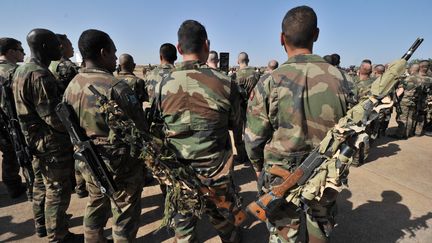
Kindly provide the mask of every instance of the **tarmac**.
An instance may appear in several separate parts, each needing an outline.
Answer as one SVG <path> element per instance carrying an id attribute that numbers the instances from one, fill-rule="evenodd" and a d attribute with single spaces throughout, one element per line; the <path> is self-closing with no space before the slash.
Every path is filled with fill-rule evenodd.
<path id="1" fill-rule="evenodd" d="M 396 140 L 386 137 L 378 139 L 372 146 L 367 162 L 362 166 L 350 169 L 348 188 L 343 189 L 338 198 L 338 208 L 337 225 L 332 233 L 330 242 L 378 242 L 417 242 L 428 243 L 432 241 L 432 137 L 413 137 L 407 140 Z M 27 202 L 24 195 L 17 199 L 9 199 L 4 184 L 0 181 L 0 242 L 47 242 L 46 238 L 38 238 L 34 233 L 34 223 L 32 218 L 31 203 Z M 163 199 L 158 185 L 154 184 L 144 188 L 142 195 L 142 210 L 140 220 L 140 227 L 137 237 L 137 242 L 173 242 L 173 233 L 165 228 L 159 229 L 163 213 Z M 254 172 L 251 167 L 243 165 L 236 165 L 234 174 L 235 182 L 240 188 L 245 206 L 256 198 L 256 185 Z M 268 236 L 264 223 L 259 222 L 250 216 L 246 223 L 246 228 L 242 230 L 243 242 L 267 242 Z M 73 193 L 68 213 L 73 215 L 69 223 L 71 232 L 82 233 L 82 226 L 83 214 L 87 198 L 80 199 Z M 203 216 L 198 225 L 198 238 L 200 242 L 220 242 L 216 232 Z M 105 230 L 107 236 L 110 232 L 111 228 L 109 221 Z"/>

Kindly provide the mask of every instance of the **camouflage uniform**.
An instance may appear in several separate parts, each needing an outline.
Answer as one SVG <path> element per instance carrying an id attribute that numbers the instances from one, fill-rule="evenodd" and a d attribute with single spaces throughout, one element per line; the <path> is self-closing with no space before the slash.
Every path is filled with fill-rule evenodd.
<path id="1" fill-rule="evenodd" d="M 109 129 L 106 118 L 106 114 L 101 112 L 96 98 L 92 92 L 88 89 L 89 85 L 93 85 L 100 93 L 111 99 L 112 86 L 119 81 L 110 73 L 105 70 L 93 68 L 83 68 L 80 72 L 70 83 L 65 92 L 64 96 L 64 100 L 72 106 L 77 114 L 81 127 L 85 130 L 87 135 L 92 139 L 108 168 L 114 177 L 114 180 L 118 187 L 118 191 L 114 195 L 114 199 L 123 212 L 118 212 L 112 203 L 110 207 L 110 199 L 102 194 L 91 175 L 87 166 L 84 162 L 80 162 L 79 165 L 87 184 L 87 189 L 89 192 L 89 201 L 87 204 L 84 217 L 84 236 L 86 242 L 104 242 L 103 230 L 110 215 L 109 209 L 112 209 L 113 219 L 113 237 L 115 242 L 130 242 L 135 239 L 138 228 L 141 209 L 140 198 L 142 190 L 142 163 L 136 158 L 130 156 L 129 145 L 112 139 L 113 131 Z"/>
<path id="2" fill-rule="evenodd" d="M 61 93 L 64 93 L 64 91 L 68 85 L 71 80 L 77 75 L 79 71 L 79 67 L 74 63 L 67 58 L 62 57 L 59 61 L 52 61 L 49 67 L 50 70 L 54 75 L 59 82 L 59 89 Z"/>
<path id="3" fill-rule="evenodd" d="M 357 78 L 356 82 L 358 89 L 358 94 L 359 98 L 361 98 L 369 94 L 370 90 L 372 84 L 375 79 L 373 78 L 369 78 L 365 80 L 358 80 Z"/>
<path id="4" fill-rule="evenodd" d="M 21 189 L 22 185 L 22 181 L 19 172 L 20 169 L 10 137 L 6 127 L 7 121 L 0 121 L 0 149 L 2 152 L 3 159 L 2 160 L 2 180 L 5 185 L 10 195 Z M 8 61 L 0 60 L 0 75 L 1 81 L 0 85 L 3 85 L 3 82 L 10 80 L 14 72 L 17 67 L 17 65 Z M 0 90 L 0 107 L 5 113 L 7 115 L 5 111 L 4 98 L 1 94 L 1 88 Z"/>
<path id="5" fill-rule="evenodd" d="M 404 88 L 404 92 L 399 102 L 402 113 L 398 113 L 396 119 L 398 125 L 398 129 L 397 136 L 403 138 L 407 138 L 414 135 L 422 135 L 423 133 L 427 112 L 427 88 L 432 81 L 431 77 L 416 75 L 410 76 L 403 82 L 399 86 Z"/>
<path id="6" fill-rule="evenodd" d="M 34 157 L 33 166 L 35 173 L 35 179 L 33 191 L 34 195 L 33 203 L 35 216 L 36 230 L 46 228 L 49 240 L 53 242 L 61 241 L 68 233 L 68 225 L 66 215 L 66 211 L 69 205 L 71 196 L 71 183 L 70 178 L 73 168 L 74 161 L 72 154 L 72 146 L 69 137 L 55 112 L 55 107 L 61 100 L 61 94 L 58 88 L 58 84 L 52 73 L 35 59 L 31 59 L 30 62 L 18 67 L 14 75 L 13 88 L 17 111 L 18 118 L 27 143 Z M 41 212 L 43 203 L 45 199 L 45 211 Z M 44 223 L 43 214 L 46 218 Z"/>
<path id="7" fill-rule="evenodd" d="M 49 67 L 50 70 L 54 75 L 59 82 L 59 89 L 62 95 L 66 88 L 72 79 L 77 75 L 79 71 L 79 67 L 67 58 L 63 57 L 58 61 L 52 61 Z M 72 178 L 72 186 L 75 187 L 75 192 L 81 197 L 83 197 L 88 194 L 88 193 L 85 187 L 85 181 L 80 171 L 79 170 L 78 161 L 75 161 L 74 172 L 74 178 Z"/>
<path id="8" fill-rule="evenodd" d="M 330 65 L 321 57 L 314 55 L 299 55 L 293 57 L 270 74 L 263 76 L 251 95 L 251 100 L 248 105 L 247 122 L 245 133 L 245 142 L 249 158 L 257 171 L 264 169 L 260 177 L 264 178 L 264 191 L 269 189 L 272 185 L 276 184 L 275 177 L 266 172 L 271 166 L 276 164 L 290 171 L 294 170 L 304 159 L 312 149 L 318 145 L 325 136 L 327 131 L 334 126 L 346 111 L 346 99 L 343 84 L 343 77 L 338 69 Z M 319 228 L 328 225 L 328 210 L 316 203 L 308 206 L 314 209 L 307 212 L 307 226 L 309 239 L 325 240 L 326 236 Z M 294 240 L 297 236 L 297 227 L 300 220 L 287 218 L 291 225 L 277 225 L 277 227 L 293 227 L 288 230 L 288 238 Z M 271 242 L 286 242 L 283 238 L 276 233 L 275 225 L 268 223 Z"/>
<path id="9" fill-rule="evenodd" d="M 237 84 L 240 88 L 240 93 L 242 97 L 241 110 L 241 116 L 243 121 L 246 121 L 246 112 L 248 100 L 250 94 L 257 83 L 259 79 L 259 73 L 255 72 L 255 68 L 249 66 L 238 70 L 233 77 Z M 244 131 L 244 127 L 243 129 L 236 131 L 238 132 L 233 132 L 233 136 L 237 153 L 238 158 L 235 159 L 240 162 L 244 162 L 248 160 L 245 148 L 243 135 Z"/>
<path id="10" fill-rule="evenodd" d="M 156 87 L 158 96 L 160 89 L 160 111 L 165 124 L 165 134 L 168 145 L 176 154 L 179 161 L 191 165 L 198 174 L 207 180 L 209 187 L 216 191 L 216 195 L 226 195 L 227 200 L 235 203 L 238 199 L 231 178 L 232 167 L 227 174 L 220 179 L 213 181 L 212 176 L 232 158 L 232 149 L 228 129 L 232 128 L 236 129 L 242 127 L 242 123 L 239 110 L 240 98 L 234 83 L 226 76 L 198 61 L 186 61 L 176 65 L 175 70 Z M 223 242 L 238 242 L 237 230 L 231 217 L 224 217 L 228 212 L 221 213 L 214 204 L 209 202 L 205 211 L 217 231 Z M 193 215 L 177 213 L 174 218 L 176 237 L 176 242 L 196 242 L 195 226 L 197 219 Z"/>
<path id="11" fill-rule="evenodd" d="M 142 79 L 138 77 L 132 73 L 123 71 L 120 71 L 118 74 L 117 79 L 125 80 L 131 88 L 135 93 L 139 101 L 142 102 L 149 101 L 148 94 L 147 95 L 146 85 L 143 79 Z"/>
<path id="12" fill-rule="evenodd" d="M 174 65 L 170 64 L 161 64 L 150 72 L 146 74 L 144 80 L 146 87 L 146 88 L 149 98 L 150 103 L 153 100 L 155 92 L 155 88 L 157 84 L 161 81 L 163 77 L 168 75 L 174 68 Z"/>

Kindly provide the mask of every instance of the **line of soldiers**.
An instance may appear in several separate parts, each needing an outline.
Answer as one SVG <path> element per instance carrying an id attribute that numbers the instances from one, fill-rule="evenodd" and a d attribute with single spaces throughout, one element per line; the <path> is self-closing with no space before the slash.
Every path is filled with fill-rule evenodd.
<path id="1" fill-rule="evenodd" d="M 32 164 L 35 176 L 33 192 L 33 208 L 36 232 L 39 237 L 48 236 L 49 242 L 80 242 L 83 238 L 68 231 L 68 216 L 66 212 L 70 202 L 75 168 L 76 191 L 80 196 L 89 196 L 84 215 L 84 238 L 86 242 L 107 242 L 102 232 L 111 213 L 113 218 L 112 235 L 114 242 L 133 242 L 138 230 L 145 170 L 142 158 L 131 152 L 131 145 L 119 138 L 119 134 L 111 125 L 113 119 L 128 119 L 127 115 L 112 117 L 103 110 L 98 100 L 89 88 L 93 87 L 105 97 L 133 110 L 137 115 L 156 108 L 156 113 L 146 112 L 157 117 L 140 117 L 136 123 L 143 123 L 154 136 L 162 138 L 180 162 L 191 167 L 207 187 L 234 205 L 240 206 L 240 199 L 232 177 L 233 161 L 251 163 L 256 173 L 260 192 L 269 191 L 281 181 L 266 171 L 274 164 L 290 171 L 294 171 L 344 114 L 358 96 L 348 75 L 319 56 L 312 53 L 313 45 L 318 38 L 317 16 L 311 7 L 301 6 L 289 10 L 283 19 L 280 41 L 288 56 L 288 60 L 277 68 L 259 77 L 255 69 L 248 66 L 249 58 L 243 51 L 238 58 L 239 69 L 231 78 L 209 63 L 217 61 L 217 53 L 210 52 L 210 44 L 205 27 L 197 21 L 187 20 L 178 28 L 178 48 L 167 42 L 160 47 L 161 65 L 141 79 L 133 74 L 135 64 L 131 55 L 120 55 L 118 77 L 112 76 L 116 69 L 116 47 L 109 35 L 99 30 L 89 29 L 81 34 L 78 44 L 84 62 L 79 70 L 68 58 L 72 56 L 70 42 L 65 35 L 56 35 L 47 29 L 34 29 L 26 36 L 31 52 L 30 61 L 18 67 L 15 63 L 23 61 L 24 53 L 20 41 L 9 38 L 0 38 L 0 75 L 11 79 L 18 120 L 33 157 Z M 65 129 L 56 114 L 55 108 L 62 101 L 72 106 L 82 128 L 95 145 L 118 187 L 111 200 L 104 194 L 85 162 L 73 159 L 74 148 Z M 268 222 L 271 242 L 292 242 L 301 234 L 306 234 L 310 242 L 326 242 L 334 224 L 335 200 L 323 206 L 318 200 L 311 200 L 304 223 L 294 215 L 286 215 L 276 224 Z M 218 208 L 212 201 L 207 201 L 204 210 L 223 242 L 241 242 L 240 228 L 235 222 L 232 211 Z M 18 170 L 9 147 L 3 147 L 3 179 L 13 198 L 25 191 L 18 174 Z M 197 217 L 191 213 L 176 212 L 173 218 L 176 242 L 196 242 L 196 229 Z M 238 155 L 234 158 L 228 130 L 232 130 Z M 134 96 L 118 97 L 116 87 L 126 94 L 134 93 Z M 177 49 L 184 61 L 173 65 L 177 58 Z M 302 222 L 307 226 L 304 232 L 298 232 Z M 411 88 L 405 85 L 404 99 Z M 278 66 L 272 61 L 268 67 Z M 148 120 L 153 120 L 153 124 L 146 124 Z"/>

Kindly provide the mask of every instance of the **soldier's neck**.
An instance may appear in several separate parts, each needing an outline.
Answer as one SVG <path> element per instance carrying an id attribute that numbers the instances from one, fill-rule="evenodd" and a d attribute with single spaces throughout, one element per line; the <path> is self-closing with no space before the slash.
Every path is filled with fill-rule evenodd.
<path id="1" fill-rule="evenodd" d="M 189 61 L 200 61 L 204 63 L 205 63 L 207 59 L 206 56 L 204 59 L 203 55 L 201 55 L 197 53 L 193 53 L 189 54 L 183 54 L 182 57 L 183 55 L 183 60 L 184 62 Z"/>
<path id="2" fill-rule="evenodd" d="M 285 49 L 288 55 L 288 58 L 293 57 L 299 55 L 301 55 L 312 54 L 313 48 L 313 46 L 311 45 L 305 48 L 300 48 L 291 46 L 287 44 L 285 44 Z"/>

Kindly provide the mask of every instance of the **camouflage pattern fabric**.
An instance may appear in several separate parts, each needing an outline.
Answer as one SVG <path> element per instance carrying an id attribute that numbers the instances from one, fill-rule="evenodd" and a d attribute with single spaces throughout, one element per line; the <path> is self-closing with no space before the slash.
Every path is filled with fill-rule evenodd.
<path id="1" fill-rule="evenodd" d="M 234 83 L 226 76 L 198 61 L 187 61 L 177 64 L 173 72 L 159 83 L 156 90 L 161 90 L 161 94 L 156 92 L 156 96 L 160 95 L 160 112 L 165 125 L 164 129 L 167 145 L 176 155 L 180 162 L 191 165 L 199 176 L 209 179 L 232 158 L 232 149 L 228 129 L 238 129 L 242 127 L 242 123 L 239 110 L 241 100 Z M 196 219 L 184 214 L 179 214 L 174 217 L 177 239 L 178 240 L 192 238 L 189 242 L 194 238 L 195 225 Z M 222 239 L 230 238 L 235 227 L 233 219 L 228 216 L 211 222 L 219 224 L 214 226 L 219 229 L 219 234 Z M 231 177 L 228 173 L 224 180 L 217 180 L 217 184 L 209 185 L 215 187 L 231 182 Z"/>
<path id="2" fill-rule="evenodd" d="M 6 186 L 9 194 L 11 194 L 22 187 L 22 182 L 21 178 L 19 174 L 20 167 L 16 158 L 15 152 L 8 132 L 6 126 L 7 121 L 0 121 L 0 124 L 4 124 L 0 128 L 0 149 L 2 152 L 2 181 Z M 3 85 L 3 81 L 11 80 L 13 73 L 17 67 L 17 65 L 12 63 L 5 60 L 0 60 L 0 78 L 1 80 L 0 85 Z M 5 108 L 3 99 L 5 99 L 1 93 L 1 86 L 0 88 L 0 108 L 4 111 L 8 111 Z"/>
<path id="3" fill-rule="evenodd" d="M 101 193 L 84 162 L 79 162 L 79 167 L 85 179 L 89 193 L 89 201 L 86 207 L 84 218 L 84 235 L 86 242 L 103 242 L 105 239 L 102 234 L 105 225 L 109 216 L 109 209 L 112 208 L 113 218 L 113 237 L 115 242 L 130 242 L 134 240 L 138 229 L 141 204 L 140 203 L 140 197 L 142 190 L 143 168 L 139 160 L 130 156 L 130 146 L 115 138 L 114 133 L 108 126 L 107 115 L 100 110 L 100 106 L 94 94 L 88 88 L 91 84 L 102 94 L 112 100 L 112 86 L 119 82 L 112 74 L 105 70 L 93 68 L 84 68 L 80 72 L 71 82 L 67 88 L 64 95 L 64 101 L 70 104 L 74 109 L 80 122 L 80 126 L 85 130 L 87 135 L 92 139 L 113 177 L 119 189 L 114 195 L 114 199 L 121 209 L 121 213 L 117 211 L 113 205 L 110 206 L 110 200 Z"/>
<path id="4" fill-rule="evenodd" d="M 174 65 L 170 64 L 161 64 L 155 68 L 151 71 L 147 73 L 144 79 L 144 80 L 149 98 L 150 103 L 154 98 L 155 96 L 155 89 L 157 84 L 161 82 L 162 78 L 166 76 L 175 68 Z"/>
<path id="5" fill-rule="evenodd" d="M 338 68 L 342 75 L 344 80 L 343 85 L 347 99 L 347 109 L 351 108 L 352 107 L 358 103 L 360 97 L 359 96 L 359 89 L 352 76 L 348 74 L 344 69 Z"/>
<path id="6" fill-rule="evenodd" d="M 54 75 L 59 82 L 59 86 L 60 92 L 62 92 L 63 93 L 66 88 L 71 80 L 77 75 L 79 71 L 79 67 L 74 63 L 67 58 L 62 57 L 59 61 L 52 61 L 49 67 L 49 69 Z"/>
<path id="7" fill-rule="evenodd" d="M 58 61 L 52 61 L 50 64 L 49 69 L 57 79 L 59 83 L 59 91 L 63 94 L 67 86 L 73 78 L 77 75 L 79 71 L 79 67 L 67 58 L 63 57 Z M 77 165 L 74 165 L 74 172 L 71 179 L 72 181 L 72 187 L 75 187 L 75 192 L 79 195 L 85 195 L 86 193 L 85 182 L 81 172 L 76 169 Z"/>
<path id="8" fill-rule="evenodd" d="M 402 112 L 401 114 L 397 114 L 396 120 L 398 123 L 398 130 L 397 135 L 402 138 L 407 138 L 414 135 L 422 135 L 424 131 L 424 127 L 427 116 L 427 92 L 429 84 L 432 83 L 432 79 L 426 76 L 414 75 L 415 76 L 410 76 L 399 85 L 404 88 L 404 92 L 402 97 L 400 100 L 400 105 Z"/>
<path id="9" fill-rule="evenodd" d="M 61 241 L 65 237 L 68 232 L 68 228 L 66 212 L 70 202 L 71 192 L 71 183 L 70 178 L 73 167 L 72 146 L 68 136 L 62 124 L 55 113 L 55 108 L 61 99 L 57 81 L 50 71 L 36 60 L 31 58 L 30 62 L 18 67 L 14 75 L 13 85 L 13 89 L 18 118 L 27 143 L 34 157 L 34 163 L 39 163 L 39 166 L 46 192 L 37 191 L 42 189 L 40 182 L 34 184 L 33 194 L 45 194 L 45 221 L 48 239 L 53 242 Z M 34 208 L 40 201 L 40 200 L 35 200 Z M 34 212 L 36 217 L 38 212 Z"/>
<path id="10" fill-rule="evenodd" d="M 241 110 L 241 116 L 243 121 L 246 121 L 246 112 L 248 100 L 250 94 L 260 78 L 258 73 L 256 72 L 254 67 L 247 66 L 247 67 L 239 69 L 233 76 L 233 78 L 238 86 L 240 93 L 242 97 Z M 237 130 L 237 132 L 233 132 L 233 136 L 237 153 L 236 161 L 240 162 L 244 162 L 248 161 L 244 141 L 243 135 L 244 131 L 244 126 L 241 130 Z"/>
<path id="11" fill-rule="evenodd" d="M 227 219 L 227 217 L 223 214 L 218 209 L 215 204 L 210 201 L 207 201 L 203 213 L 207 215 L 210 222 L 214 227 L 223 242 L 240 242 L 240 235 L 239 228 L 235 227 L 232 220 Z M 186 213 L 182 214 L 178 213 L 174 215 L 175 233 L 176 243 L 182 243 L 197 242 L 196 233 L 197 216 L 190 213 Z M 215 191 L 217 195 L 225 195 L 227 200 L 232 201 L 238 200 L 231 178 L 226 178 L 226 182 L 217 186 L 211 188 Z"/>
<path id="12" fill-rule="evenodd" d="M 117 77 L 117 79 L 126 81 L 131 88 L 135 93 L 139 101 L 142 102 L 149 101 L 149 96 L 147 92 L 146 85 L 143 79 L 142 79 L 131 73 L 123 71 L 120 71 Z"/>
<path id="13" fill-rule="evenodd" d="M 248 155 L 256 171 L 266 170 L 276 164 L 288 170 L 293 171 L 309 153 L 314 147 L 318 146 L 327 133 L 346 112 L 346 99 L 343 84 L 343 76 L 337 68 L 332 66 L 319 56 L 315 55 L 298 55 L 291 58 L 270 74 L 263 76 L 251 94 L 247 112 L 247 123 L 245 133 L 245 142 Z M 321 240 L 326 239 L 317 224 L 307 224 L 309 233 Z M 294 241 L 297 229 L 291 227 L 289 235 Z M 283 237 L 274 234 L 271 239 L 275 238 L 283 242 Z M 270 232 L 275 232 L 274 226 L 268 223 Z M 272 185 L 270 181 L 263 186 L 268 189 Z M 316 218 L 309 214 L 316 223 Z M 321 228 L 324 222 L 319 222 Z M 327 211 L 321 214 L 327 215 Z"/>
<path id="14" fill-rule="evenodd" d="M 358 94 L 359 98 L 361 98 L 365 96 L 370 95 L 370 89 L 372 84 L 375 79 L 374 78 L 370 78 L 366 80 L 358 80 L 357 78 L 356 82 L 358 89 Z"/>
<path id="15" fill-rule="evenodd" d="M 260 74 L 256 72 L 254 67 L 247 66 L 247 67 L 239 69 L 236 73 L 235 76 L 235 80 L 238 85 L 246 91 L 246 99 L 248 98 L 253 89 L 260 78 Z"/>

